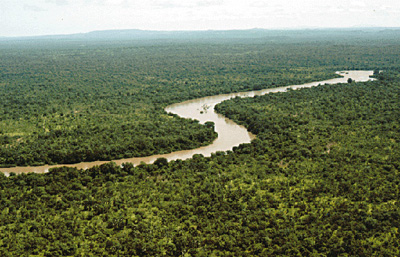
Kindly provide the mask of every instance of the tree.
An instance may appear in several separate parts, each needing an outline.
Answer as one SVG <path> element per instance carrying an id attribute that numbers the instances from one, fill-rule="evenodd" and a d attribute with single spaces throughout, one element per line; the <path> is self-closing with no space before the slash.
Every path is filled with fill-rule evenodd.
<path id="1" fill-rule="evenodd" d="M 205 121 L 205 125 L 207 128 L 211 128 L 214 129 L 215 125 L 215 123 L 211 121 L 207 121 L 206 123 Z"/>
<path id="2" fill-rule="evenodd" d="M 168 161 L 167 159 L 163 157 L 158 157 L 160 158 L 157 158 L 155 162 L 153 163 L 159 167 L 162 167 L 168 165 Z"/>

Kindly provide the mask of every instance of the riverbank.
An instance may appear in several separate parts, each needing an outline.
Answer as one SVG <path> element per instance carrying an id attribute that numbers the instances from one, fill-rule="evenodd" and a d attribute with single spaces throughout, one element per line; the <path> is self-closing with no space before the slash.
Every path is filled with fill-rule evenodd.
<path id="1" fill-rule="evenodd" d="M 214 106 L 223 101 L 236 97 L 250 97 L 278 92 L 284 92 L 288 89 L 294 89 L 307 88 L 324 84 L 331 84 L 346 83 L 349 78 L 358 82 L 374 80 L 370 77 L 374 71 L 344 71 L 336 73 L 343 77 L 333 79 L 308 83 L 300 85 L 294 85 L 283 87 L 260 90 L 218 95 L 191 100 L 171 105 L 165 108 L 165 112 L 173 113 L 184 118 L 189 118 L 198 120 L 202 123 L 209 121 L 214 122 L 215 126 L 215 130 L 218 134 L 218 138 L 210 145 L 190 150 L 186 150 L 174 152 L 168 154 L 154 155 L 146 157 L 141 157 L 113 160 L 118 166 L 124 163 L 131 163 L 135 165 L 142 163 L 152 163 L 159 158 L 165 158 L 170 161 L 180 159 L 184 160 L 190 158 L 195 154 L 201 154 L 205 156 L 209 156 L 218 151 L 225 151 L 230 150 L 235 146 L 245 143 L 249 143 L 255 136 L 246 130 L 246 129 L 220 114 L 217 114 L 214 110 Z M 47 172 L 52 168 L 66 166 L 81 169 L 87 169 L 91 167 L 109 162 L 110 161 L 97 161 L 93 162 L 85 162 L 74 164 L 62 165 L 49 165 L 30 167 L 32 166 L 22 167 L 0 168 L 0 171 L 8 175 L 12 172 L 16 174 L 33 172 L 38 173 L 43 173 Z"/>

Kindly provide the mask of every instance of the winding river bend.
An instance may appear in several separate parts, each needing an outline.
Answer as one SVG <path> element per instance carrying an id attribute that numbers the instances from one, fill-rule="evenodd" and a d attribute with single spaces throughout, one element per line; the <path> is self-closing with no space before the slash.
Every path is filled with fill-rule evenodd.
<path id="1" fill-rule="evenodd" d="M 191 100 L 171 105 L 165 108 L 166 112 L 173 113 L 185 118 L 190 118 L 198 120 L 202 123 L 207 121 L 211 121 L 215 123 L 215 130 L 218 134 L 218 138 L 210 145 L 190 150 L 179 151 L 166 154 L 115 160 L 112 160 L 118 165 L 129 162 L 137 165 L 142 162 L 147 163 L 152 163 L 158 158 L 163 157 L 169 160 L 184 159 L 190 158 L 195 154 L 201 154 L 205 156 L 209 156 L 218 151 L 225 151 L 230 150 L 235 146 L 249 142 L 256 137 L 244 128 L 231 120 L 219 114 L 215 113 L 214 108 L 215 105 L 225 100 L 236 97 L 252 97 L 258 95 L 262 95 L 277 92 L 284 92 L 289 88 L 293 89 L 306 88 L 317 86 L 321 84 L 328 84 L 347 83 L 348 77 L 355 81 L 365 81 L 374 80 L 369 76 L 373 74 L 373 71 L 344 71 L 336 73 L 343 77 L 328 80 L 308 83 L 300 85 L 295 85 L 256 91 L 234 93 L 218 95 Z M 0 168 L 0 171 L 8 175 L 12 172 L 17 174 L 30 172 L 41 173 L 47 172 L 51 168 L 64 166 L 75 167 L 81 169 L 86 169 L 94 166 L 103 164 L 109 161 L 96 161 L 94 162 L 84 162 L 75 164 L 61 165 L 53 165 L 35 166 L 4 168 Z"/>

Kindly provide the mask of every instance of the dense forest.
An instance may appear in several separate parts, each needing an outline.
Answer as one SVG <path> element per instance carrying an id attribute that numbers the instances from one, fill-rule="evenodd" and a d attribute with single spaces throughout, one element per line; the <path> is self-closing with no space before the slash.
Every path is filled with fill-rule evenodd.
<path id="1" fill-rule="evenodd" d="M 93 68 L 93 79 L 103 74 L 104 83 L 78 84 L 87 74 L 84 69 L 101 63 L 86 61 L 88 66 L 64 62 L 72 56 L 66 56 L 53 72 L 39 68 L 53 54 L 62 52 L 59 46 L 29 46 L 24 57 L 14 49 L 25 50 L 25 44 L 11 47 L 0 44 L 2 56 L 8 56 L 0 83 L 2 102 L 1 113 L 3 149 L 20 149 L 12 144 L 29 144 L 26 139 L 54 133 L 53 128 L 41 133 L 34 123 L 53 118 L 52 123 L 61 122 L 76 111 L 82 120 L 90 120 L 80 128 L 89 136 L 94 132 L 100 138 L 103 129 L 91 130 L 90 122 L 103 126 L 120 126 L 120 133 L 124 136 L 124 122 L 132 122 L 131 126 L 150 123 L 169 136 L 174 128 L 190 139 L 201 124 L 165 114 L 161 108 L 173 102 L 208 94 L 276 86 L 330 77 L 338 69 L 381 69 L 377 81 L 315 87 L 245 99 L 232 99 L 216 106 L 217 111 L 244 125 L 258 137 L 249 144 L 244 144 L 227 152 L 218 152 L 209 157 L 194 155 L 192 159 L 167 162 L 163 157 L 154 163 L 135 166 L 126 162 L 122 167 L 110 163 L 85 170 L 70 168 L 56 168 L 45 174 L 0 175 L 0 256 L 294 256 L 400 256 L 399 230 L 400 224 L 399 190 L 400 186 L 400 42 L 376 35 L 376 39 L 366 38 L 331 40 L 282 40 L 279 44 L 265 40 L 254 42 L 175 43 L 104 45 L 98 46 L 98 56 L 92 44 L 90 58 L 108 60 L 107 65 Z M 104 73 L 115 68 L 104 52 L 121 54 L 113 61 L 123 63 L 133 58 L 134 69 L 115 80 Z M 52 77 L 47 87 L 55 89 L 37 93 L 38 84 L 23 83 L 42 73 Z M 13 76 L 13 72 L 25 70 L 35 59 L 37 64 L 35 72 Z M 25 94 L 18 94 L 26 109 L 6 98 L 6 92 L 17 99 L 18 89 Z M 60 144 L 54 148 L 68 149 L 66 134 L 59 134 Z M 125 105 L 110 96 L 119 90 L 126 99 Z M 55 70 L 73 69 L 69 76 L 55 76 Z M 45 103 L 46 96 L 55 96 L 59 92 L 59 99 Z M 119 84 L 115 82 L 134 78 L 136 83 Z M 64 52 L 78 51 L 80 46 L 73 45 Z M 12 61 L 12 54 L 21 57 L 24 62 Z M 125 113 L 132 112 L 137 119 L 130 121 Z M 28 115 L 34 110 L 38 113 L 36 120 Z M 83 94 L 82 102 L 74 99 L 78 93 Z M 59 123 L 58 129 L 63 131 L 65 124 Z M 32 54 L 42 52 L 40 59 Z M 123 115 L 113 120 L 120 110 Z M 138 134 L 151 132 L 138 129 Z M 101 116 L 105 122 L 96 123 Z M 137 51 L 130 55 L 123 51 Z M 63 90 L 70 84 L 72 90 Z"/>
<path id="2" fill-rule="evenodd" d="M 356 33 L 348 32 L 340 34 L 328 32 L 321 33 L 299 32 L 273 33 L 268 37 L 251 40 L 239 39 L 233 40 L 221 39 L 189 41 L 185 40 L 149 41 L 70 41 L 45 40 L 0 42 L 0 166 L 15 166 L 36 165 L 112 159 L 149 155 L 194 148 L 211 142 L 217 135 L 210 129 L 191 121 L 169 116 L 161 109 L 169 104 L 202 96 L 295 84 L 331 78 L 336 70 L 351 69 L 386 69 L 396 64 L 400 49 L 393 32 Z"/>
<path id="3" fill-rule="evenodd" d="M 267 49 L 262 45 L 208 45 L 179 43 L 153 46 L 149 45 L 110 46 L 101 44 L 85 47 L 73 44 L 62 46 L 51 42 L 44 46 L 33 46 L 22 43 L 15 48 L 0 47 L 1 60 L 0 83 L 0 165 L 7 166 L 35 165 L 100 160 L 157 154 L 198 147 L 211 142 L 217 136 L 212 130 L 191 121 L 169 116 L 161 108 L 171 103 L 207 95 L 229 92 L 263 88 L 271 86 L 298 83 L 332 77 L 332 72 L 327 72 L 325 68 L 317 69 L 296 67 L 293 72 L 281 69 L 282 65 L 274 67 L 274 60 L 265 63 L 269 56 L 259 56 L 260 51 L 266 55 L 275 49 Z M 296 57 L 300 60 L 308 53 L 304 53 Z M 288 55 L 285 59 L 293 58 Z"/>

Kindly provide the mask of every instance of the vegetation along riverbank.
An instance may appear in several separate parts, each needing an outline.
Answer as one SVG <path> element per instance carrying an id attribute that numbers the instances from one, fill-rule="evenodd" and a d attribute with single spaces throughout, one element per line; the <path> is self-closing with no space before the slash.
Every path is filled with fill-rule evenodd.
<path id="1" fill-rule="evenodd" d="M 44 174 L 0 175 L 0 256 L 75 256 L 79 255 L 138 256 L 400 256 L 399 234 L 400 208 L 399 204 L 400 130 L 400 35 L 393 30 L 369 32 L 340 31 L 291 33 L 249 40 L 173 40 L 166 42 L 92 42 L 83 47 L 81 42 L 71 42 L 66 46 L 51 41 L 48 45 L 0 44 L 1 58 L 1 137 L 9 137 L 1 147 L 13 150 L 12 146 L 53 130 L 43 131 L 43 119 L 60 120 L 68 114 L 105 113 L 134 112 L 134 122 L 157 124 L 158 115 L 180 125 L 186 136 L 194 135 L 191 126 L 202 127 L 199 123 L 168 115 L 161 109 L 171 103 L 207 95 L 292 84 L 325 79 L 338 70 L 358 69 L 384 71 L 376 76 L 376 81 L 328 85 L 244 99 L 232 99 L 216 106 L 217 111 L 243 125 L 258 137 L 250 143 L 235 147 L 230 151 L 213 153 L 209 158 L 198 154 L 187 160 L 167 161 L 161 158 L 150 164 L 133 165 L 128 163 L 121 166 L 110 163 L 84 170 L 66 167 L 56 168 Z M 108 116 L 99 126 L 120 126 L 128 118 Z M 49 86 L 42 93 L 49 96 L 60 95 L 48 103 L 38 92 L 41 83 Z M 26 109 L 9 100 L 12 95 L 17 100 L 18 90 L 27 94 L 18 94 Z M 82 101 L 68 100 L 65 96 L 82 94 Z M 80 86 L 86 78 L 90 89 Z M 39 115 L 30 120 L 35 109 Z M 55 69 L 41 69 L 41 64 Z M 60 147 L 69 147 L 66 140 Z M 159 131 L 168 130 L 160 124 Z M 127 75 L 130 82 L 122 83 Z M 72 60 L 78 60 L 75 69 Z M 139 129 L 138 135 L 147 133 Z M 105 72 L 103 77 L 96 70 Z M 31 67 L 39 67 L 31 73 Z"/>

